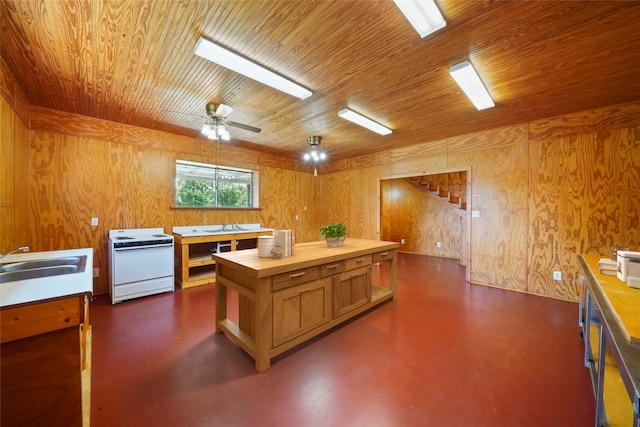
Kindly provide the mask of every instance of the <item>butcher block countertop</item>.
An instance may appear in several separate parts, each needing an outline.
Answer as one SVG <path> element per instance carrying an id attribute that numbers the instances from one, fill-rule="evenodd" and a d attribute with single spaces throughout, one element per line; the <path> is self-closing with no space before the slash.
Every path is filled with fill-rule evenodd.
<path id="1" fill-rule="evenodd" d="M 253 249 L 215 254 L 212 257 L 219 262 L 230 262 L 240 269 L 255 277 L 266 277 L 303 268 L 317 264 L 318 258 L 324 262 L 329 263 L 343 259 L 347 256 L 355 257 L 369 253 L 373 250 L 384 251 L 398 248 L 399 244 L 395 242 L 367 240 L 351 238 L 346 238 L 344 246 L 328 248 L 325 241 L 302 243 L 295 244 L 295 255 L 281 259 L 262 258 L 258 257 L 258 249 Z"/>
<path id="2" fill-rule="evenodd" d="M 624 282 L 613 276 L 600 274 L 598 267 L 598 261 L 603 257 L 596 255 L 585 255 L 584 258 L 598 282 L 607 299 L 613 314 L 616 316 L 628 341 L 640 345 L 640 289 L 631 288 Z"/>

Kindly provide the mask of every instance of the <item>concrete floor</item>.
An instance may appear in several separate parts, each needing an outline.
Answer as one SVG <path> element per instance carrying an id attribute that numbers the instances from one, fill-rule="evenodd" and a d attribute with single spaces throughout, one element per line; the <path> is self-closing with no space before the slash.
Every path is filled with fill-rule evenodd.
<path id="1" fill-rule="evenodd" d="M 91 423 L 92 427 L 111 426 L 425 426 L 536 426 L 592 426 L 596 414 L 588 369 L 583 367 L 583 343 L 579 336 L 577 304 L 466 283 L 463 269 L 457 261 L 400 253 L 398 261 L 398 298 L 272 360 L 272 368 L 261 374 L 255 372 L 253 360 L 228 338 L 214 333 L 215 303 L 214 286 L 203 286 L 111 305 L 107 295 L 98 296 L 90 305 L 93 336 Z M 386 275 L 385 267 L 374 266 L 373 278 Z"/>

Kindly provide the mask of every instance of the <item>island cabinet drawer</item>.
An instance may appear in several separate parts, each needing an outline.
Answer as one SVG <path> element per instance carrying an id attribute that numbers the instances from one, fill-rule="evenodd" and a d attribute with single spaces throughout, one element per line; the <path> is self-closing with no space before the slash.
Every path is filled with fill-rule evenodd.
<path id="1" fill-rule="evenodd" d="M 289 272 L 276 275 L 273 276 L 272 281 L 272 291 L 276 291 L 315 280 L 319 278 L 317 265 L 312 267 L 310 267 Z"/>
<path id="2" fill-rule="evenodd" d="M 322 278 L 341 273 L 344 271 L 344 261 L 338 261 L 330 263 L 324 264 L 320 266 L 320 275 Z"/>
<path id="3" fill-rule="evenodd" d="M 345 271 L 354 270 L 352 269 L 359 268 L 365 266 L 371 265 L 372 261 L 372 256 L 369 254 L 365 255 L 347 259 L 345 262 Z"/>
<path id="4" fill-rule="evenodd" d="M 386 261 L 392 259 L 394 254 L 394 250 L 388 250 L 384 251 L 375 253 L 372 255 L 373 259 L 373 263 L 377 263 L 382 261 Z"/>

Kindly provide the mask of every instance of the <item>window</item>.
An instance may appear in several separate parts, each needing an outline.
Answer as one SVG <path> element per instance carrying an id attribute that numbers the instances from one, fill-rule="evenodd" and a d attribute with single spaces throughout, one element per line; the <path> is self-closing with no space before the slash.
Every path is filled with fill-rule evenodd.
<path id="1" fill-rule="evenodd" d="M 179 207 L 216 207 L 249 208 L 258 207 L 258 172 L 244 169 L 224 167 L 208 164 L 176 160 L 176 183 L 175 204 Z"/>

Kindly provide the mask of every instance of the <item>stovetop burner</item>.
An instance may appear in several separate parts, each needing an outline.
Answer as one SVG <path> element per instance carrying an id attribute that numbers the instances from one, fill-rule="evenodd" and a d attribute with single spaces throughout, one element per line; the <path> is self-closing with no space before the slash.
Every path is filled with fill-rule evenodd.
<path id="1" fill-rule="evenodd" d="M 127 247 L 151 245 L 170 244 L 173 242 L 173 236 L 165 234 L 163 228 L 159 227 L 155 228 L 123 229 L 109 230 L 109 238 L 116 247 Z"/>

